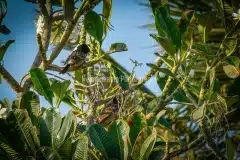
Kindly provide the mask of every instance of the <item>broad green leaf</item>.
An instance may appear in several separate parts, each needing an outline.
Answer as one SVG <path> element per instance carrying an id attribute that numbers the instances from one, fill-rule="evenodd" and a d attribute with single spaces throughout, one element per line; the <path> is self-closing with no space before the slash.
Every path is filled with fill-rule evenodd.
<path id="1" fill-rule="evenodd" d="M 67 22 L 70 22 L 72 20 L 74 13 L 75 8 L 74 7 L 74 0 L 61 0 L 62 2 L 63 9 L 64 13 L 64 17 Z"/>
<path id="2" fill-rule="evenodd" d="M 134 144 L 136 139 L 138 135 L 141 131 L 143 128 L 147 126 L 147 122 L 143 113 L 141 112 L 136 112 L 132 113 L 129 117 L 127 121 L 130 128 L 130 134 L 129 132 L 130 140 L 132 145 Z"/>
<path id="3" fill-rule="evenodd" d="M 238 43 L 238 39 L 236 38 L 227 38 L 227 40 L 226 38 L 220 47 L 223 49 L 224 53 L 225 51 L 226 56 L 228 56 L 232 55 L 237 48 Z"/>
<path id="4" fill-rule="evenodd" d="M 90 11 L 85 17 L 84 22 L 85 27 L 87 32 L 95 39 L 101 44 L 102 44 L 103 36 L 103 23 L 100 16 L 95 12 L 94 11 Z"/>
<path id="5" fill-rule="evenodd" d="M 165 68 L 161 68 L 155 65 L 156 64 L 147 63 L 147 67 L 148 66 L 158 71 L 163 73 L 168 76 L 175 77 L 174 75 L 169 69 Z"/>
<path id="6" fill-rule="evenodd" d="M 103 0 L 103 13 L 102 11 L 104 19 L 103 24 L 103 28 L 105 35 L 106 36 L 110 26 L 110 21 L 112 13 L 112 0 Z"/>
<path id="7" fill-rule="evenodd" d="M 7 144 L 6 144 L 1 141 L 0 142 L 0 148 L 1 152 L 3 152 L 3 154 L 2 154 L 1 153 L 1 157 L 2 159 L 11 160 L 23 160 L 23 157 L 17 152 Z M 5 155 L 3 158 L 3 155 L 4 154 Z"/>
<path id="8" fill-rule="evenodd" d="M 181 37 L 180 32 L 174 19 L 170 16 L 169 11 L 167 5 L 163 5 L 155 10 L 155 23 L 158 33 L 159 37 L 163 38 L 162 39 L 166 39 L 172 42 L 177 50 L 181 48 Z M 165 41 L 167 40 L 163 40 Z"/>
<path id="9" fill-rule="evenodd" d="M 40 145 L 42 146 L 46 146 L 51 147 L 52 145 L 52 140 L 53 142 L 52 138 L 53 138 L 49 130 L 45 120 L 41 117 L 39 119 L 39 127 L 40 125 L 39 129 L 39 133 Z"/>
<path id="10" fill-rule="evenodd" d="M 62 146 L 66 139 L 67 135 L 68 135 L 71 128 L 73 122 L 74 116 L 72 112 L 73 111 L 69 111 L 67 115 L 64 118 L 60 129 L 58 133 L 57 132 L 56 143 L 55 149 L 57 150 Z"/>
<path id="11" fill-rule="evenodd" d="M 117 155 L 119 156 L 118 159 L 121 160 L 127 160 L 129 151 L 128 147 L 128 143 L 129 133 L 130 129 L 128 125 L 125 121 L 121 120 L 117 120 L 110 124 L 108 131 L 109 135 L 112 139 L 113 141 L 117 146 Z"/>
<path id="12" fill-rule="evenodd" d="M 52 148 L 45 146 L 42 147 L 37 151 L 36 156 L 36 160 L 62 160 L 62 159 L 58 152 Z"/>
<path id="13" fill-rule="evenodd" d="M 17 143 L 15 138 L 11 137 L 11 132 L 21 140 L 23 144 L 21 147 L 26 147 L 27 151 L 31 156 L 35 156 L 36 153 L 40 146 L 39 140 L 37 136 L 37 131 L 35 127 L 33 126 L 26 110 L 18 109 L 13 110 L 15 111 L 10 111 L 6 119 L 6 123 L 8 127 L 8 130 L 10 130 L 10 134 L 7 132 L 5 131 L 0 133 L 6 134 L 7 133 L 9 134 L 4 137 L 13 138 L 13 143 Z"/>
<path id="14" fill-rule="evenodd" d="M 75 145 L 76 145 L 73 155 L 73 160 L 87 160 L 88 158 L 88 137 L 86 136 L 81 135 L 78 139 L 74 144 Z"/>
<path id="15" fill-rule="evenodd" d="M 240 63 L 240 59 L 236 56 L 230 56 L 228 57 L 227 58 L 228 62 L 233 65 L 237 68 L 239 68 Z"/>
<path id="16" fill-rule="evenodd" d="M 158 75 L 156 76 L 157 82 L 157 83 L 160 89 L 163 91 L 164 88 L 167 81 L 169 77 L 167 76 L 162 76 L 162 77 Z M 182 89 L 178 89 L 180 90 L 174 95 L 174 99 L 177 101 L 183 102 L 187 102 L 188 100 L 186 98 L 185 93 Z M 179 83 L 176 79 L 174 79 L 171 86 L 168 91 L 168 94 L 170 94 L 178 87 Z"/>
<path id="17" fill-rule="evenodd" d="M 113 72 L 114 70 L 115 77 L 119 85 L 120 85 L 122 89 L 127 90 L 129 88 L 129 84 L 125 74 L 119 69 L 116 67 L 112 66 Z"/>
<path id="18" fill-rule="evenodd" d="M 114 53 L 117 52 L 121 52 L 129 50 L 128 49 L 126 44 L 124 43 L 115 43 L 111 44 L 111 45 L 108 52 Z"/>
<path id="19" fill-rule="evenodd" d="M 53 98 L 53 94 L 50 88 L 50 84 L 46 75 L 45 75 L 44 71 L 39 68 L 33 68 L 35 69 L 31 69 L 30 72 L 31 79 L 33 83 L 35 89 L 40 95 L 44 96 L 45 99 L 52 105 L 53 105 L 53 101 L 52 100 Z"/>
<path id="20" fill-rule="evenodd" d="M 157 135 L 161 137 L 164 141 L 174 142 L 178 142 L 179 140 L 178 136 L 169 128 L 165 127 L 164 125 L 158 124 L 153 127 L 156 129 L 157 133 Z"/>
<path id="21" fill-rule="evenodd" d="M 223 69 L 226 75 L 230 78 L 237 78 L 239 75 L 239 71 L 236 67 L 235 69 L 235 66 L 231 65 L 225 65 L 224 64 Z"/>
<path id="22" fill-rule="evenodd" d="M 67 90 L 70 85 L 71 82 L 69 80 L 65 80 L 67 81 L 54 83 L 51 85 L 51 89 L 54 95 L 56 103 L 56 105 L 58 108 L 62 100 L 65 95 Z"/>
<path id="23" fill-rule="evenodd" d="M 0 61 L 2 61 L 5 54 L 8 48 L 11 44 L 15 42 L 14 40 L 8 40 L 4 45 L 0 45 Z"/>
<path id="24" fill-rule="evenodd" d="M 192 111 L 192 115 L 191 116 L 193 120 L 198 122 L 199 121 L 203 119 L 205 115 L 206 106 L 204 103 L 203 105 L 197 108 Z"/>
<path id="25" fill-rule="evenodd" d="M 133 148 L 131 155 L 133 160 L 148 160 L 149 157 L 154 146 L 156 140 L 157 134 L 157 132 L 155 128 L 153 127 L 146 127 L 139 133 Z"/>
<path id="26" fill-rule="evenodd" d="M 203 42 L 204 43 L 206 43 L 208 39 L 208 36 L 212 29 L 214 22 L 215 24 L 216 16 L 216 12 L 211 12 L 209 13 L 205 13 L 198 17 L 198 30 L 201 34 Z"/>
<path id="27" fill-rule="evenodd" d="M 230 160 L 235 160 L 236 158 L 236 150 L 232 141 L 229 137 L 226 137 L 226 145 L 227 159 Z"/>
<path id="28" fill-rule="evenodd" d="M 46 110 L 43 115 L 43 118 L 45 122 L 51 136 L 52 145 L 50 145 L 54 148 L 56 148 L 57 142 L 56 143 L 57 139 L 57 136 L 61 126 L 62 120 L 59 110 L 59 109 L 58 109 L 53 108 Z M 44 132 L 43 133 L 44 135 Z"/>
<path id="29" fill-rule="evenodd" d="M 62 159 L 66 160 L 70 160 L 72 156 L 71 154 L 72 146 L 72 138 L 67 138 L 69 139 L 66 139 L 62 145 L 58 150 L 58 152 L 60 155 Z"/>
<path id="30" fill-rule="evenodd" d="M 27 110 L 29 115 L 30 115 L 31 118 L 32 114 L 36 116 L 39 116 L 40 112 L 40 101 L 38 96 L 35 92 L 29 91 L 24 94 L 23 95 L 20 100 L 20 107 L 21 109 L 25 109 Z"/>
<path id="31" fill-rule="evenodd" d="M 172 41 L 166 38 L 160 37 L 156 35 L 152 34 L 149 35 L 156 40 L 167 53 L 172 56 L 174 55 L 175 52 L 176 54 L 176 49 L 172 42 L 170 42 Z"/>
<path id="32" fill-rule="evenodd" d="M 90 136 L 91 141 L 95 147 L 99 150 L 106 159 L 111 158 L 117 158 L 116 151 L 116 146 L 113 141 L 109 136 L 105 129 L 100 125 L 98 124 L 94 124 L 90 126 L 88 130 L 89 138 Z"/>

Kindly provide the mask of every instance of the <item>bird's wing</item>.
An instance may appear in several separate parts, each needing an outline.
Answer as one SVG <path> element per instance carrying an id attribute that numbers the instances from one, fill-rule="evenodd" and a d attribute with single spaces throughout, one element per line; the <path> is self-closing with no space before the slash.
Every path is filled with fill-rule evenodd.
<path id="1" fill-rule="evenodd" d="M 73 50 L 66 60 L 64 64 L 65 65 L 71 60 L 73 55 L 74 55 L 74 51 Z"/>

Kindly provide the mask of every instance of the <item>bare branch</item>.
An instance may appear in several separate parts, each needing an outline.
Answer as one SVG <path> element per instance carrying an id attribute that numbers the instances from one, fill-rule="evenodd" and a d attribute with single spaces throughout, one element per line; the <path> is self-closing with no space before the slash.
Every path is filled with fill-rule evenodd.
<path id="1" fill-rule="evenodd" d="M 2 76 L 11 87 L 16 93 L 20 93 L 23 92 L 23 89 L 19 84 L 6 69 L 1 65 L 0 66 L 0 73 Z"/>

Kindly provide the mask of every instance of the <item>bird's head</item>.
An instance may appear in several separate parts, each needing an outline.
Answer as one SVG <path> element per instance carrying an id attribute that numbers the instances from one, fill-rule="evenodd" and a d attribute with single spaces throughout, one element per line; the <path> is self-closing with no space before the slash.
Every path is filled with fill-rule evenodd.
<path id="1" fill-rule="evenodd" d="M 90 52 L 90 50 L 88 46 L 89 45 L 83 44 L 81 44 L 77 46 L 77 50 L 83 53 L 87 53 L 86 54 Z"/>

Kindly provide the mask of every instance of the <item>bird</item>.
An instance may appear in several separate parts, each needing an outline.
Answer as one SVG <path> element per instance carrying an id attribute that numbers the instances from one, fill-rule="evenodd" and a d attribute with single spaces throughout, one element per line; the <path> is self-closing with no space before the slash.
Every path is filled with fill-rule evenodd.
<path id="1" fill-rule="evenodd" d="M 84 44 L 80 44 L 76 46 L 70 54 L 68 58 L 67 59 L 64 64 L 66 66 L 61 70 L 60 74 L 63 74 L 67 72 L 70 67 L 74 67 L 83 65 L 85 63 L 87 56 L 90 51 L 89 47 L 87 46 L 89 45 Z"/>

